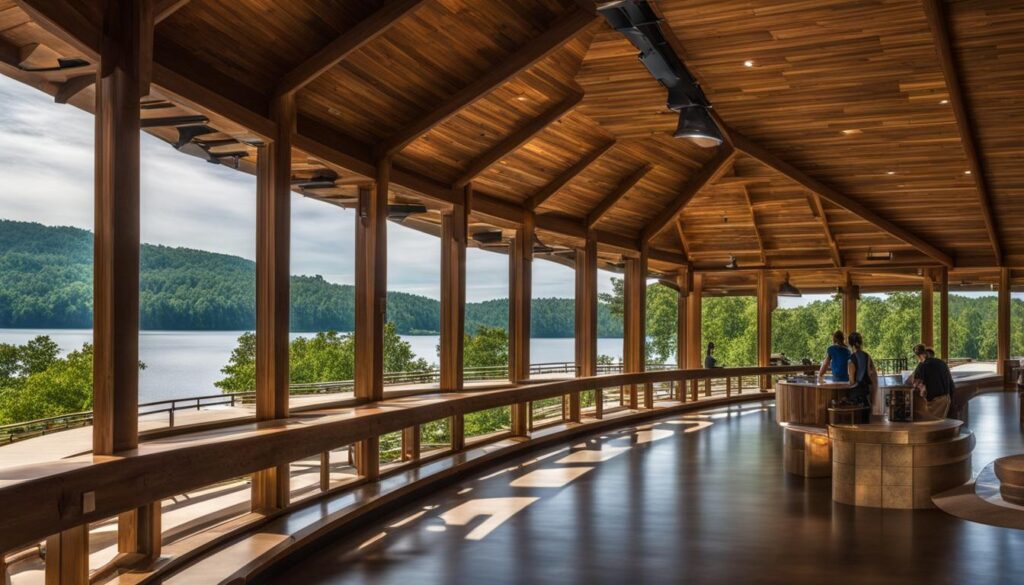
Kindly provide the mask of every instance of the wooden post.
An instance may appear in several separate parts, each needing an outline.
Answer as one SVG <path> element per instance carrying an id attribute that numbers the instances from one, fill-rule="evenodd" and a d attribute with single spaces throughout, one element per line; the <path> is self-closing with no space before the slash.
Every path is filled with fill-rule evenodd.
<path id="1" fill-rule="evenodd" d="M 691 267 L 685 267 L 677 274 L 676 279 L 679 292 L 677 299 L 677 369 L 684 369 L 688 367 L 687 359 L 688 345 L 688 299 L 693 286 L 693 273 Z M 684 381 L 680 379 L 676 384 L 676 400 L 685 401 L 687 394 Z"/>
<path id="2" fill-rule="evenodd" d="M 948 296 L 949 290 L 948 267 L 941 267 L 940 294 L 940 332 L 941 358 L 948 363 L 949 357 L 949 300 Z"/>
<path id="3" fill-rule="evenodd" d="M 644 249 L 639 258 L 625 258 L 624 286 L 624 371 L 628 373 L 644 372 L 646 349 L 645 324 L 646 284 L 647 255 Z M 628 408 L 633 409 L 639 408 L 637 385 L 633 384 L 628 387 Z M 652 408 L 653 404 L 648 400 L 645 391 L 644 408 Z"/>
<path id="4" fill-rule="evenodd" d="M 765 272 L 758 272 L 757 296 L 757 325 L 758 367 L 766 367 L 770 366 L 772 335 L 772 312 L 776 305 L 777 297 L 772 281 Z M 763 375 L 760 379 L 759 389 L 763 392 L 770 388 L 771 382 L 771 376 Z"/>
<path id="5" fill-rule="evenodd" d="M 923 274 L 921 300 L 921 343 L 928 347 L 932 347 L 934 343 L 934 325 L 933 321 L 934 305 L 934 285 L 930 270 L 924 269 Z"/>
<path id="6" fill-rule="evenodd" d="M 1010 323 L 1011 313 L 1009 268 L 999 268 L 999 281 L 997 303 L 997 373 L 1004 377 L 1006 362 L 1010 356 Z"/>
<path id="7" fill-rule="evenodd" d="M 330 468 L 331 462 L 330 451 L 323 451 L 320 456 L 320 492 L 328 492 L 330 488 Z"/>
<path id="8" fill-rule="evenodd" d="M 530 356 L 529 352 L 530 335 L 532 268 L 534 233 L 534 219 L 532 213 L 525 213 L 523 226 L 518 228 L 509 249 L 509 284 L 510 288 L 509 317 L 509 332 L 510 380 L 514 383 L 523 383 L 529 379 Z M 529 403 L 512 404 L 512 433 L 517 436 L 527 436 L 529 427 Z"/>
<path id="9" fill-rule="evenodd" d="M 118 520 L 118 552 L 139 556 L 143 566 L 147 565 L 158 559 L 160 555 L 162 536 L 162 506 L 160 500 L 145 506 L 140 507 L 130 512 L 120 514 Z"/>
<path id="10" fill-rule="evenodd" d="M 370 481 L 375 481 L 379 479 L 380 475 L 379 448 L 379 437 L 375 437 L 355 443 L 355 466 L 358 474 Z"/>
<path id="11" fill-rule="evenodd" d="M 591 377 L 597 375 L 597 314 L 598 304 L 597 281 L 597 239 L 595 231 L 588 231 L 584 247 L 576 249 L 575 260 L 575 354 L 577 373 L 579 377 Z M 569 395 L 569 404 L 568 421 L 581 422 L 581 411 L 580 392 Z M 596 400 L 600 389 L 594 389 Z"/>
<path id="12" fill-rule="evenodd" d="M 847 273 L 845 283 L 842 289 L 842 326 L 843 330 L 847 336 L 852 332 L 856 331 L 857 325 L 857 304 L 859 296 L 859 288 L 852 283 L 849 273 Z"/>
<path id="13" fill-rule="evenodd" d="M 686 345 L 687 365 L 689 369 L 699 369 L 703 367 L 702 358 L 703 353 L 701 333 L 702 325 L 702 301 L 703 275 L 699 273 L 694 273 L 692 279 L 692 286 L 687 301 L 687 334 Z M 697 401 L 698 380 L 691 380 L 691 399 Z"/>
<path id="14" fill-rule="evenodd" d="M 420 428 L 418 425 L 405 428 L 402 432 L 402 461 L 414 461 L 420 459 Z"/>
<path id="15" fill-rule="evenodd" d="M 45 585 L 87 585 L 89 581 L 89 539 L 88 524 L 83 524 L 69 529 L 47 538 L 46 545 L 45 578 Z"/>
<path id="16" fill-rule="evenodd" d="M 472 183 L 463 188 L 461 200 L 442 215 L 441 246 L 441 313 L 440 358 L 440 391 L 445 392 L 462 392 L 464 382 L 463 369 L 465 329 L 466 253 L 468 227 L 467 222 L 472 195 Z M 462 428 L 461 421 L 462 415 L 454 415 L 450 424 L 453 445 L 462 445 L 461 436 L 457 441 L 455 431 Z M 455 418 L 461 419 L 456 423 Z"/>
<path id="17" fill-rule="evenodd" d="M 152 55 L 153 10 L 151 1 L 109 0 L 104 11 L 95 104 L 95 184 L 94 304 L 93 453 L 99 456 L 136 448 L 138 442 L 138 348 L 139 302 L 140 204 L 140 99 L 148 94 Z"/>

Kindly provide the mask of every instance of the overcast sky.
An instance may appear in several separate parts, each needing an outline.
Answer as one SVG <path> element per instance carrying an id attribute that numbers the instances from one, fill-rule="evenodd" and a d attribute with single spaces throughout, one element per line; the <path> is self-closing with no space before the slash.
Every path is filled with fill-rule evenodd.
<path id="1" fill-rule="evenodd" d="M 70 105 L 56 105 L 48 95 L 0 75 L 0 203 L 0 217 L 93 230 L 93 116 Z M 143 133 L 141 150 L 142 206 L 142 242 L 208 250 L 255 259 L 255 178 L 223 166 L 213 165 L 178 152 L 170 146 Z M 354 212 L 294 195 L 292 207 L 292 274 L 319 274 L 331 282 L 350 284 L 354 281 Z M 438 239 L 389 222 L 388 289 L 439 298 L 440 250 Z M 470 249 L 467 260 L 467 298 L 476 301 L 507 296 L 507 256 Z M 573 297 L 573 271 L 544 260 L 534 263 L 533 297 Z M 599 280 L 602 291 L 610 290 L 610 274 L 602 272 Z"/>

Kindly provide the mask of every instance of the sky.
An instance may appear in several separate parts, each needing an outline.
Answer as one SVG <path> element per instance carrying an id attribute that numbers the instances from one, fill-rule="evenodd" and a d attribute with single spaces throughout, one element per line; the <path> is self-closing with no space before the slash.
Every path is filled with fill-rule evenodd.
<path id="1" fill-rule="evenodd" d="M 56 104 L 42 92 L 0 74 L 0 191 L 0 218 L 93 229 L 93 116 L 70 105 Z M 141 140 L 141 233 L 143 242 L 207 250 L 255 259 L 255 177 L 180 153 L 167 144 L 144 133 Z M 320 275 L 332 283 L 351 284 L 354 279 L 354 212 L 293 194 L 291 274 Z M 437 238 L 388 222 L 388 289 L 440 298 L 440 246 Z M 507 256 L 470 248 L 467 253 L 467 300 L 471 302 L 507 297 L 508 275 Z M 533 297 L 574 297 L 574 278 L 571 269 L 543 260 L 536 260 L 533 271 Z M 610 274 L 602 271 L 598 279 L 601 292 L 611 292 Z"/>

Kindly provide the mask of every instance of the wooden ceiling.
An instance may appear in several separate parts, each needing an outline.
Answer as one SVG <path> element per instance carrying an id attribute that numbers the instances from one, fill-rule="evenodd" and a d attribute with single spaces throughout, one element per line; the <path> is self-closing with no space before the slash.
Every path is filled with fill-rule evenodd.
<path id="1" fill-rule="evenodd" d="M 148 118 L 202 113 L 221 139 L 238 138 L 250 154 L 230 161 L 243 171 L 252 171 L 255 142 L 272 134 L 269 105 L 276 95 L 295 92 L 299 117 L 294 155 L 296 179 L 336 172 L 336 187 L 303 193 L 343 204 L 371 174 L 376 157 L 394 156 L 393 197 L 443 207 L 465 183 L 473 185 L 473 225 L 511 228 L 532 211 L 543 242 L 562 247 L 576 246 L 589 228 L 597 231 L 606 265 L 649 244 L 652 271 L 669 274 L 688 263 L 700 271 L 722 268 L 732 255 L 742 267 L 800 270 L 830 287 L 847 270 L 869 267 L 868 252 L 894 252 L 882 275 L 945 264 L 957 270 L 1006 266 L 1024 270 L 1024 224 L 1015 220 L 1024 210 L 1024 2 L 1017 0 L 775 0 L 657 0 L 670 42 L 702 85 L 732 141 L 714 150 L 670 137 L 678 116 L 665 108 L 666 92 L 637 60 L 635 47 L 604 23 L 589 0 L 156 0 L 155 98 L 168 99 L 173 108 L 143 111 Z M 97 3 L 54 0 L 0 0 L 0 71 L 83 108 L 91 109 L 90 67 L 52 73 L 25 72 L 26 55 L 40 62 L 60 56 L 95 60 Z M 163 125 L 149 130 L 173 143 L 178 130 Z M 409 222 L 428 231 L 437 218 L 429 214 Z"/>

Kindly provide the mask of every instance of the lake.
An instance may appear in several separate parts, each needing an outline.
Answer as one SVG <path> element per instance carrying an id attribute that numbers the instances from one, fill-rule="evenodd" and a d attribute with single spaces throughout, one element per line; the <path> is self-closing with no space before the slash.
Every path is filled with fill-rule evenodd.
<path id="1" fill-rule="evenodd" d="M 148 367 L 140 373 L 140 403 L 177 398 L 186 398 L 220 393 L 213 383 L 222 377 L 220 370 L 227 363 L 241 331 L 142 331 L 140 335 L 140 358 Z M 49 335 L 65 354 L 92 340 L 92 330 L 54 330 L 0 329 L 0 343 L 22 344 L 39 335 Z M 531 339 L 531 358 L 534 363 L 574 361 L 574 340 L 570 338 L 547 338 L 543 339 Z M 432 363 L 438 363 L 436 350 L 439 340 L 437 335 L 400 336 L 410 344 L 416 355 Z M 598 342 L 598 352 L 621 360 L 623 343 L 622 338 L 600 338 Z M 291 333 L 291 339 L 314 335 L 310 333 Z"/>

